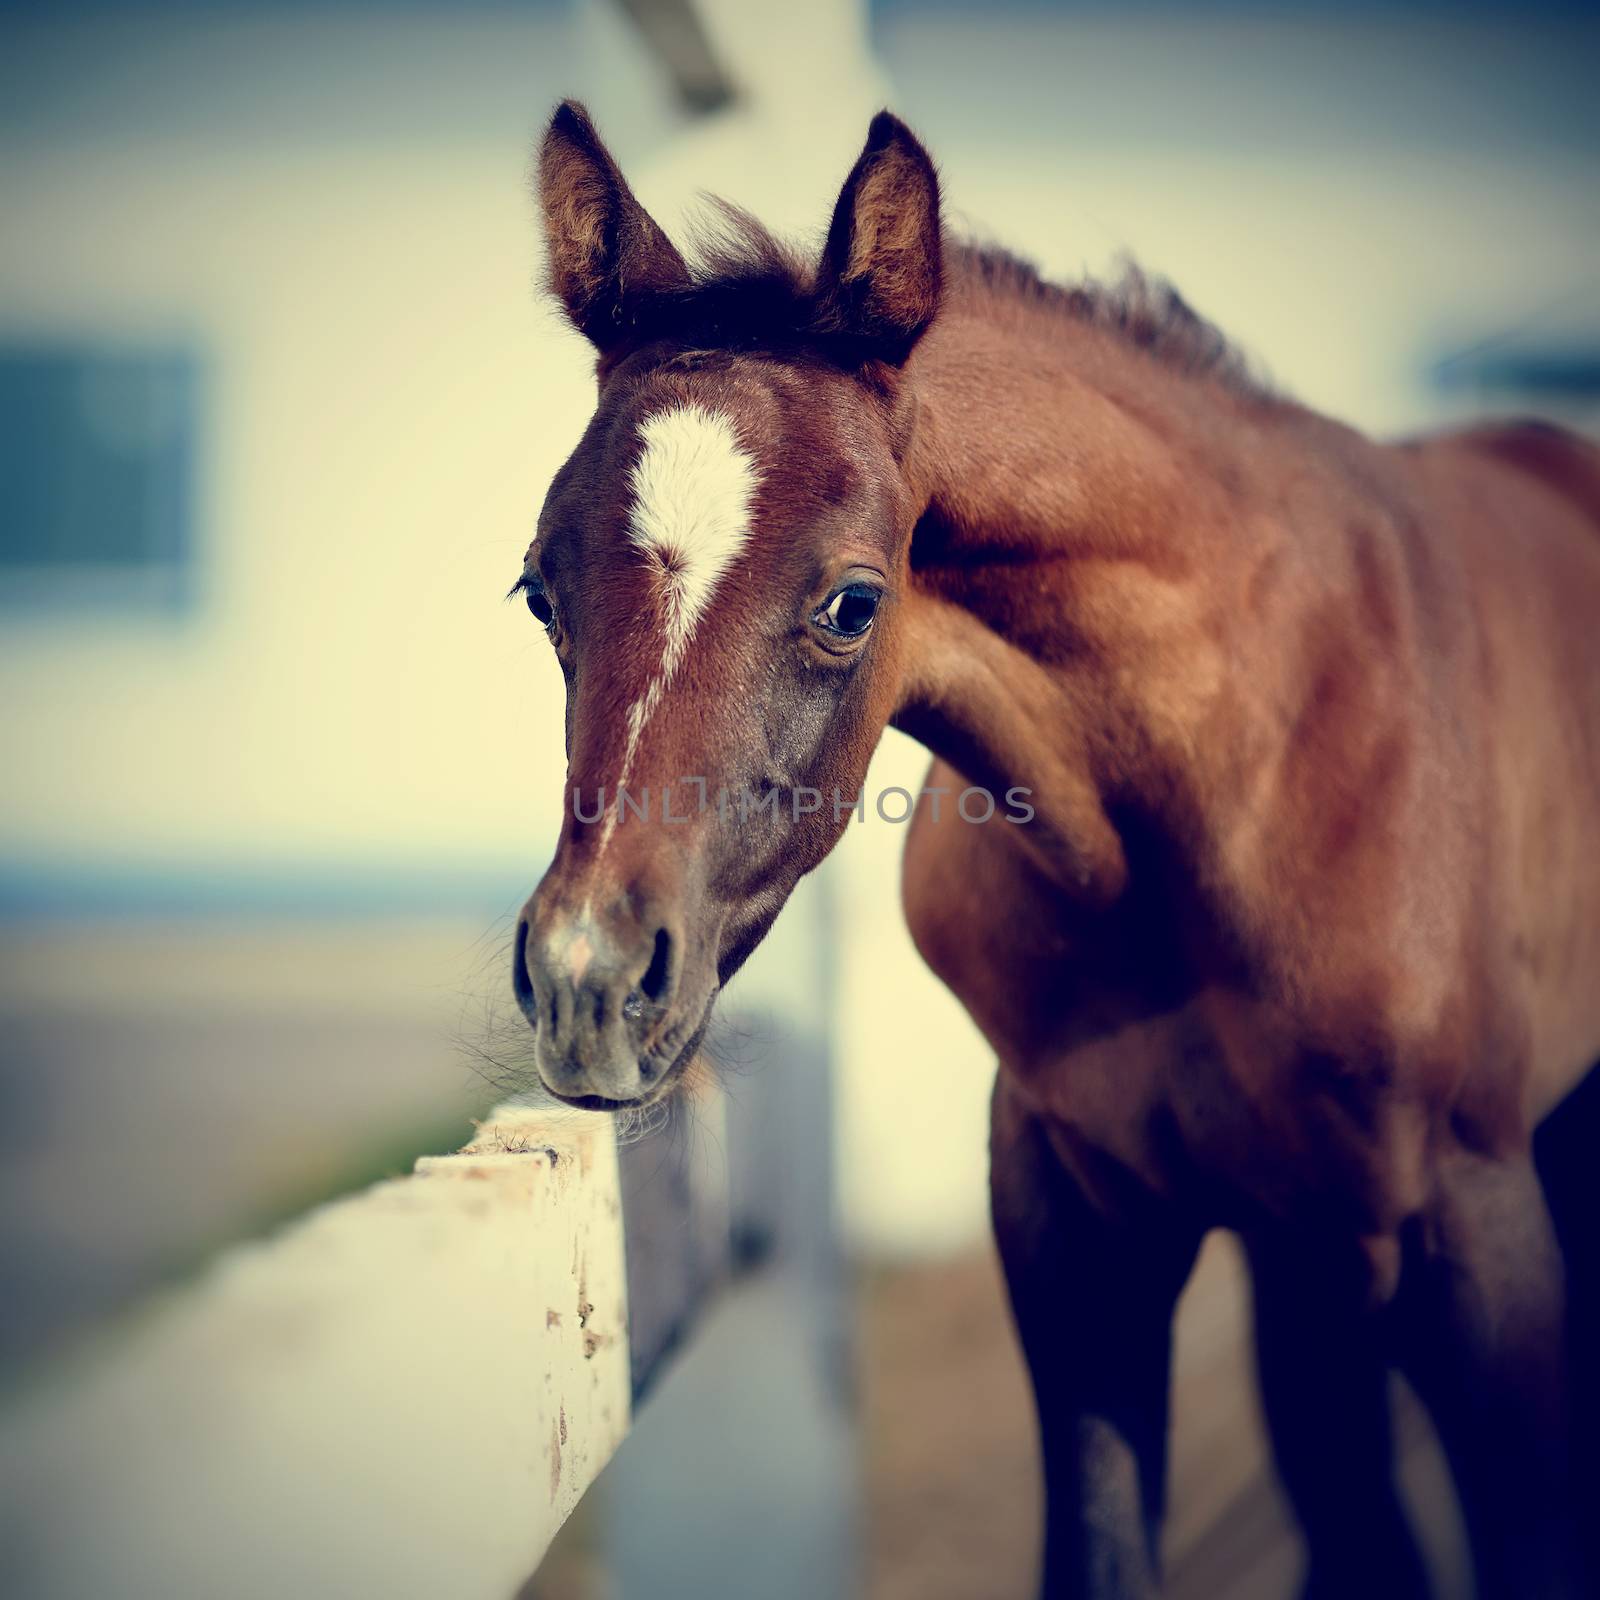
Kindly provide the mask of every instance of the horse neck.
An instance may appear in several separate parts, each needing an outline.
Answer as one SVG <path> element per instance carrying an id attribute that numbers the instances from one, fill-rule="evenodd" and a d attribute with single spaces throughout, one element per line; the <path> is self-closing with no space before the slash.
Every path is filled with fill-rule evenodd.
<path id="1" fill-rule="evenodd" d="M 1225 783 L 1202 737 L 1224 700 L 1237 707 L 1235 642 L 1253 575 L 1281 559 L 1276 523 L 1240 504 L 1263 403 L 1184 376 L 1108 334 L 1044 308 L 992 305 L 974 294 L 952 307 L 919 348 L 907 370 L 919 417 L 908 473 L 924 512 L 913 535 L 904 686 L 896 723 L 976 784 L 1030 789 L 1036 820 L 1017 834 L 1052 878 L 1093 903 L 1114 900 L 1128 873 L 1115 816 L 1143 810 L 1158 824 L 1186 825 L 1173 811 Z M 1250 729 L 1229 732 L 1248 744 Z"/>

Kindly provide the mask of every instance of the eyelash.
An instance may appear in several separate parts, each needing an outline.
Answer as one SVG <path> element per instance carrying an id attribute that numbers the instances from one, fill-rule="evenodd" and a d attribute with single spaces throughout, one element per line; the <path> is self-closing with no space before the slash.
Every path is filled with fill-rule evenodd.
<path id="1" fill-rule="evenodd" d="M 531 615 L 548 631 L 554 626 L 555 610 L 548 589 L 537 574 L 523 574 L 508 592 L 507 598 L 523 595 Z M 542 616 L 535 604 L 535 596 L 543 601 L 547 616 Z"/>

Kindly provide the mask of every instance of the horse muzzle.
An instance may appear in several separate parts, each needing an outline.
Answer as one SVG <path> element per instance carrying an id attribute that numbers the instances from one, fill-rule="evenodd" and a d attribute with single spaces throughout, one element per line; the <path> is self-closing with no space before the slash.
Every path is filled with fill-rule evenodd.
<path id="1" fill-rule="evenodd" d="M 648 898 L 630 894 L 603 920 L 586 907 L 573 911 L 554 903 L 542 885 L 518 919 L 512 980 L 519 1006 L 536 1033 L 536 1065 L 545 1087 L 561 1101 L 584 1108 L 605 1110 L 651 1101 L 666 1090 L 682 1061 L 685 1031 L 674 1002 L 681 972 L 683 937 L 668 916 L 652 913 Z M 700 1017 L 709 1006 L 698 1007 L 687 1031 L 698 1041 Z"/>

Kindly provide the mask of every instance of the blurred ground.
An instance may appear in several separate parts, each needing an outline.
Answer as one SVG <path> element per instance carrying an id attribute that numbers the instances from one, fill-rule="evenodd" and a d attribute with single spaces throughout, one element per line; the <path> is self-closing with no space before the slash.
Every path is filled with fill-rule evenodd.
<path id="1" fill-rule="evenodd" d="M 942 1600 L 959 1596 L 1023 1597 L 1030 1593 L 1038 1537 L 1037 1468 L 1030 1395 L 1003 1305 L 998 1263 L 988 1250 L 944 1262 L 867 1272 L 862 1285 L 860 1350 L 865 1462 L 865 1594 L 872 1600 Z"/>

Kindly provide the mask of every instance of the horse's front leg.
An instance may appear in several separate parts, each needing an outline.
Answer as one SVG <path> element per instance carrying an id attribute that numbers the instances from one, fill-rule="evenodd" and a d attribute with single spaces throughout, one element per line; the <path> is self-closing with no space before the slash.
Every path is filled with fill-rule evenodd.
<path id="1" fill-rule="evenodd" d="M 1303 1600 L 1424 1600 L 1431 1591 L 1423 1562 L 1394 1483 L 1385 1317 L 1393 1282 L 1380 1252 L 1398 1251 L 1398 1240 L 1380 1239 L 1371 1250 L 1354 1238 L 1323 1237 L 1306 1230 L 1282 1229 L 1252 1233 L 1246 1240 L 1252 1271 L 1257 1353 L 1261 1396 L 1279 1473 L 1304 1533 L 1309 1558 Z"/>
<path id="2" fill-rule="evenodd" d="M 1019 1104 L 1001 1072 L 993 1103 L 991 1193 L 994 1225 L 1015 1319 L 1035 1391 L 1045 1482 L 1045 1540 L 1042 1593 L 1049 1600 L 1115 1600 L 1158 1593 L 1159 1525 L 1164 1496 L 1171 1330 L 1176 1302 L 1194 1261 L 1200 1230 L 1168 1217 L 1113 1218 L 1096 1209 L 1056 1156 L 1042 1125 Z"/>
<path id="3" fill-rule="evenodd" d="M 1534 1144 L 1537 1167 L 1564 1258 L 1572 1396 L 1571 1418 L 1576 1505 L 1592 1509 L 1580 1519 L 1589 1594 L 1600 1596 L 1600 1519 L 1592 1508 L 1600 1508 L 1600 1160 L 1600 1068 L 1592 1068 L 1585 1082 L 1564 1101 L 1539 1128 Z"/>
<path id="4" fill-rule="evenodd" d="M 1474 1557 L 1480 1600 L 1562 1600 L 1584 1593 L 1577 1566 L 1564 1312 L 1564 1270 L 1544 1198 L 1530 1158 L 1500 1159 L 1457 1151 L 1442 1163 L 1436 1200 L 1425 1217 L 1402 1283 L 1403 1366 L 1432 1413 L 1455 1477 Z"/>

